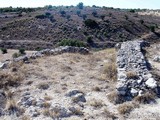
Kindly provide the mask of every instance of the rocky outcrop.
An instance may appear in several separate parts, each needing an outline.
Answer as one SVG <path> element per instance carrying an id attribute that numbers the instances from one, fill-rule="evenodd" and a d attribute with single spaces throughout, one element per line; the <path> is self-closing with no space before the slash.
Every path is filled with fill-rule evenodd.
<path id="1" fill-rule="evenodd" d="M 117 67 L 118 73 L 118 79 L 117 90 L 119 94 L 119 95 L 123 96 L 128 100 L 129 100 L 138 95 L 142 95 L 144 93 L 148 91 L 156 91 L 157 85 L 157 83 L 152 76 L 149 70 L 148 69 L 148 64 L 143 54 L 142 49 L 144 47 L 147 45 L 144 41 L 128 41 L 130 42 L 126 42 L 122 43 L 117 55 L 117 63 L 118 69 Z"/>

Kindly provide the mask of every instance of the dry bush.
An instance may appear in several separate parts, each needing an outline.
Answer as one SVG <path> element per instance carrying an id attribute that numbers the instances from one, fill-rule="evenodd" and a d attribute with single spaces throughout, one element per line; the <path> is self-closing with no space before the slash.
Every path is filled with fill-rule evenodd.
<path id="1" fill-rule="evenodd" d="M 113 81 L 116 81 L 117 79 L 117 68 L 115 63 L 109 63 L 105 65 L 104 72 L 105 73 L 107 78 Z"/>
<path id="2" fill-rule="evenodd" d="M 95 91 L 100 92 L 102 90 L 97 86 L 95 87 L 93 87 L 92 90 Z"/>
<path id="3" fill-rule="evenodd" d="M 104 101 L 100 100 L 93 99 L 89 101 L 90 106 L 92 106 L 96 108 L 100 108 L 104 106 L 103 102 Z"/>
<path id="4" fill-rule="evenodd" d="M 47 108 L 42 111 L 42 112 L 44 116 L 52 117 L 53 115 L 53 113 Z"/>
<path id="5" fill-rule="evenodd" d="M 113 120 L 117 118 L 114 113 L 113 113 L 109 111 L 107 110 L 109 109 L 104 108 L 106 109 L 104 109 L 102 114 L 107 118 L 109 118 L 113 119 Z"/>
<path id="6" fill-rule="evenodd" d="M 108 100 L 114 104 L 119 104 L 124 102 L 125 100 L 122 96 L 118 95 L 117 91 L 115 91 L 111 92 L 111 93 L 107 95 Z"/>
<path id="7" fill-rule="evenodd" d="M 45 90 L 49 88 L 49 84 L 47 83 L 39 83 L 37 86 L 38 89 L 42 89 Z"/>
<path id="8" fill-rule="evenodd" d="M 152 102 L 156 102 L 155 101 L 156 96 L 155 93 L 148 92 L 140 96 L 136 96 L 134 99 L 134 101 L 140 103 L 144 104 L 148 104 Z"/>
<path id="9" fill-rule="evenodd" d="M 44 100 L 49 101 L 53 99 L 51 96 L 46 95 L 45 97 L 44 95 Z"/>
<path id="10" fill-rule="evenodd" d="M 8 99 L 6 105 L 5 110 L 10 114 L 16 114 L 18 116 L 22 115 L 24 113 L 24 109 L 20 108 L 16 103 L 15 100 L 11 99 Z"/>
<path id="11" fill-rule="evenodd" d="M 119 105 L 118 108 L 117 108 L 120 114 L 124 114 L 128 113 L 128 114 L 134 109 L 138 107 L 139 107 L 139 105 L 135 103 L 131 102 L 126 102 L 124 103 Z"/>
<path id="12" fill-rule="evenodd" d="M 136 72 L 132 71 L 129 71 L 126 73 L 127 79 L 138 79 L 138 76 Z"/>
<path id="13" fill-rule="evenodd" d="M 0 88 L 5 88 L 9 86 L 16 87 L 19 85 L 20 85 L 20 84 L 24 77 L 23 74 L 18 74 L 17 73 L 15 74 L 11 73 L 7 72 L 9 73 L 5 72 L 0 72 L 0 76 L 1 80 L 0 84 Z"/>
<path id="14" fill-rule="evenodd" d="M 47 102 L 44 102 L 42 105 L 42 107 L 46 108 L 50 108 L 51 104 Z"/>

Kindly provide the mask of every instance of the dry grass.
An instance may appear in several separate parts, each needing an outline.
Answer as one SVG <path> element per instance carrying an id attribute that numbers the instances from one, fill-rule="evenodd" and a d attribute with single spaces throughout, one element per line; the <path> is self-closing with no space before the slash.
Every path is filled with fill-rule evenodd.
<path id="1" fill-rule="evenodd" d="M 156 96 L 155 93 L 152 93 L 148 92 L 146 93 L 141 96 L 137 96 L 133 99 L 135 100 L 133 101 L 144 104 L 148 104 L 152 102 L 156 102 L 155 101 Z"/>
<path id="2" fill-rule="evenodd" d="M 100 108 L 104 106 L 104 104 L 102 100 L 99 100 L 93 99 L 89 101 L 89 105 L 95 107 L 96 108 Z"/>
<path id="3" fill-rule="evenodd" d="M 107 78 L 113 81 L 116 81 L 117 79 L 117 68 L 115 63 L 109 63 L 105 65 L 104 69 L 104 73 L 105 73 Z"/>
<path id="4" fill-rule="evenodd" d="M 78 115 L 82 116 L 83 115 L 83 111 L 79 108 L 74 108 L 76 107 L 68 109 L 71 111 L 73 115 Z"/>
<path id="5" fill-rule="evenodd" d="M 52 103 L 46 102 L 45 101 L 42 105 L 42 107 L 46 108 L 50 108 L 51 104 Z"/>
<path id="6" fill-rule="evenodd" d="M 113 119 L 113 120 L 117 118 L 114 113 L 113 113 L 107 110 L 109 109 L 106 108 L 104 109 L 102 114 L 107 118 L 109 118 Z"/>
<path id="7" fill-rule="evenodd" d="M 108 100 L 114 104 L 120 104 L 124 102 L 125 102 L 125 100 L 122 96 L 118 95 L 117 91 L 114 91 L 110 93 L 107 95 Z"/>
<path id="8" fill-rule="evenodd" d="M 98 92 L 102 91 L 101 90 L 101 88 L 97 86 L 95 87 L 93 87 L 92 90 Z"/>
<path id="9" fill-rule="evenodd" d="M 127 79 L 138 79 L 138 76 L 136 72 L 132 71 L 129 71 L 126 73 Z"/>
<path id="10" fill-rule="evenodd" d="M 18 116 L 22 115 L 24 113 L 24 109 L 20 108 L 16 103 L 14 99 L 8 99 L 6 105 L 5 109 L 8 113 L 9 111 L 9 114 L 16 114 Z"/>
<path id="11" fill-rule="evenodd" d="M 20 84 L 24 77 L 23 74 L 19 73 L 15 73 L 14 75 L 14 73 L 4 72 L 0 72 L 0 76 L 1 80 L 0 85 L 1 88 L 5 88 L 9 86 L 16 87 L 19 85 L 20 85 Z"/>
<path id="12" fill-rule="evenodd" d="M 44 95 L 44 100 L 49 101 L 53 99 L 51 96 L 46 95 L 45 97 Z"/>
<path id="13" fill-rule="evenodd" d="M 45 90 L 49 88 L 49 84 L 47 83 L 42 82 L 43 83 L 39 83 L 37 86 L 38 89 L 41 89 Z"/>
<path id="14" fill-rule="evenodd" d="M 128 114 L 134 109 L 138 107 L 139 107 L 139 105 L 135 103 L 131 102 L 126 102 L 124 103 L 119 105 L 117 109 L 118 109 L 119 113 L 124 115 L 124 114 L 128 113 Z"/>

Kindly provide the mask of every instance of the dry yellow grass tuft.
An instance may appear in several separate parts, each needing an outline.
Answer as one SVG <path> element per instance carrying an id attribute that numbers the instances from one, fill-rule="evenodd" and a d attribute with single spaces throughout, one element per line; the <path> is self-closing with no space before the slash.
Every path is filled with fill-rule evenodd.
<path id="1" fill-rule="evenodd" d="M 96 108 L 100 108 L 104 106 L 104 104 L 102 100 L 99 100 L 93 99 L 89 101 L 89 105 L 95 107 Z"/>
<path id="2" fill-rule="evenodd" d="M 117 68 L 115 63 L 110 63 L 109 65 L 109 63 L 105 65 L 104 69 L 104 73 L 105 73 L 107 78 L 113 81 L 116 81 L 117 79 Z"/>
<path id="3" fill-rule="evenodd" d="M 155 102 L 156 95 L 154 94 L 156 93 L 152 93 L 148 92 L 140 96 L 136 96 L 134 99 L 134 101 L 140 103 L 144 104 L 148 104 L 152 102 Z"/>
<path id="4" fill-rule="evenodd" d="M 126 102 L 124 103 L 119 105 L 118 108 L 117 108 L 120 114 L 124 114 L 128 113 L 128 114 L 134 109 L 138 107 L 139 107 L 139 105 L 135 103 L 131 102 Z"/>
<path id="5" fill-rule="evenodd" d="M 129 71 L 126 73 L 127 79 L 138 79 L 138 76 L 136 72 L 132 71 Z"/>

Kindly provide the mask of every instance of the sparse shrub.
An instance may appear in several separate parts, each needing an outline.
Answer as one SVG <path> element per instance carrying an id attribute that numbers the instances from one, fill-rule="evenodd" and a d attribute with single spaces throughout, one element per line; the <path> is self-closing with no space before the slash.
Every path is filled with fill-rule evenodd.
<path id="1" fill-rule="evenodd" d="M 117 91 L 114 91 L 110 93 L 107 95 L 108 100 L 114 104 L 119 104 L 125 102 L 125 99 L 121 96 L 119 95 Z"/>
<path id="2" fill-rule="evenodd" d="M 19 51 L 19 52 L 21 55 L 26 54 L 25 51 L 25 49 L 24 48 L 20 48 Z"/>
<path id="3" fill-rule="evenodd" d="M 87 15 L 85 14 L 82 15 L 83 20 L 85 20 L 87 17 Z"/>
<path id="4" fill-rule="evenodd" d="M 14 74 L 1 72 L 0 75 L 1 80 L 0 84 L 0 88 L 4 88 L 8 86 L 14 86 L 12 87 L 16 86 L 14 87 L 18 86 L 23 79 L 22 73 L 21 75 L 19 74 Z"/>
<path id="5" fill-rule="evenodd" d="M 153 25 L 149 27 L 151 32 L 155 32 L 155 25 L 154 27 Z"/>
<path id="6" fill-rule="evenodd" d="M 39 89 L 41 89 L 45 90 L 49 88 L 49 84 L 47 83 L 41 83 L 37 85 L 38 90 Z"/>
<path id="7" fill-rule="evenodd" d="M 46 15 L 42 15 L 44 14 L 40 15 L 36 15 L 35 18 L 40 19 L 45 19 L 46 17 Z"/>
<path id="8" fill-rule="evenodd" d="M 20 55 L 17 53 L 13 53 L 12 57 L 14 58 L 18 58 Z"/>
<path id="9" fill-rule="evenodd" d="M 98 27 L 98 23 L 94 20 L 90 19 L 88 19 L 84 21 L 84 23 L 87 27 L 94 28 Z"/>
<path id="10" fill-rule="evenodd" d="M 129 12 L 134 13 L 136 12 L 134 11 L 136 10 L 132 9 L 130 10 L 129 11 Z"/>
<path id="11" fill-rule="evenodd" d="M 96 108 L 100 108 L 104 106 L 103 102 L 104 101 L 94 99 L 90 100 L 90 103 L 89 104 L 94 107 Z"/>
<path id="12" fill-rule="evenodd" d="M 102 15 L 100 16 L 102 20 L 104 20 L 105 16 L 106 15 Z"/>
<path id="13" fill-rule="evenodd" d="M 124 16 L 127 21 L 129 19 L 128 16 L 128 15 L 126 15 Z"/>
<path id="14" fill-rule="evenodd" d="M 47 12 L 46 11 L 45 16 L 49 16 L 47 17 L 51 16 L 51 13 Z"/>
<path id="15" fill-rule="evenodd" d="M 126 102 L 124 103 L 119 105 L 118 108 L 119 113 L 122 114 L 130 113 L 133 109 L 139 107 L 139 105 L 135 103 L 130 102 Z"/>
<path id="16" fill-rule="evenodd" d="M 49 101 L 53 99 L 51 96 L 46 95 L 44 98 L 46 101 Z"/>
<path id="17" fill-rule="evenodd" d="M 102 114 L 107 118 L 112 118 L 110 119 L 115 120 L 117 118 L 114 113 L 111 112 L 106 109 L 104 109 Z"/>
<path id="18" fill-rule="evenodd" d="M 64 11 L 60 11 L 61 16 L 65 16 L 66 14 L 67 13 L 63 10 Z"/>
<path id="19" fill-rule="evenodd" d="M 109 17 L 113 16 L 112 15 L 112 13 L 109 13 Z"/>
<path id="20" fill-rule="evenodd" d="M 139 78 L 136 72 L 132 71 L 129 71 L 126 73 L 127 79 L 138 79 Z"/>
<path id="21" fill-rule="evenodd" d="M 46 108 L 50 108 L 51 104 L 47 102 L 44 102 L 42 105 L 42 107 Z"/>
<path id="22" fill-rule="evenodd" d="M 144 20 L 141 19 L 140 22 L 142 24 L 144 24 Z"/>
<path id="23" fill-rule="evenodd" d="M 7 49 L 5 48 L 1 48 L 1 50 L 2 54 L 6 54 L 7 53 Z"/>
<path id="24" fill-rule="evenodd" d="M 144 104 L 148 104 L 152 102 L 156 102 L 155 101 L 156 96 L 155 93 L 152 93 L 148 92 L 140 96 L 136 96 L 134 99 L 136 102 Z"/>
<path id="25" fill-rule="evenodd" d="M 77 6 L 79 9 L 83 9 L 84 6 L 82 2 L 81 2 L 80 3 L 79 2 Z"/>
<path id="26" fill-rule="evenodd" d="M 97 17 L 97 11 L 93 11 L 92 14 L 94 17 Z"/>
<path id="27" fill-rule="evenodd" d="M 100 92 L 102 90 L 97 86 L 95 87 L 93 87 L 92 90 L 95 91 Z"/>
<path id="28" fill-rule="evenodd" d="M 85 47 L 86 46 L 84 42 L 77 40 L 67 39 L 65 39 L 59 42 L 59 46 L 70 46 L 81 47 Z"/>
<path id="29" fill-rule="evenodd" d="M 16 104 L 15 100 L 11 99 L 8 99 L 6 105 L 5 110 L 8 110 L 6 111 L 10 113 L 8 114 L 16 114 L 18 116 L 23 114 L 24 113 L 24 109 L 22 109 Z"/>
<path id="30" fill-rule="evenodd" d="M 81 12 L 79 9 L 76 13 L 79 17 L 80 16 Z"/>
<path id="31" fill-rule="evenodd" d="M 71 17 L 72 16 L 68 15 L 65 17 L 69 20 Z"/>
<path id="32" fill-rule="evenodd" d="M 88 37 L 87 38 L 87 42 L 88 44 L 92 44 L 93 42 L 92 37 L 90 36 Z"/>
<path id="33" fill-rule="evenodd" d="M 116 64 L 114 63 L 110 63 L 112 64 L 106 64 L 104 69 L 104 73 L 105 73 L 107 78 L 113 81 L 115 81 L 117 78 L 117 71 Z"/>

